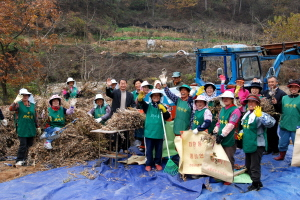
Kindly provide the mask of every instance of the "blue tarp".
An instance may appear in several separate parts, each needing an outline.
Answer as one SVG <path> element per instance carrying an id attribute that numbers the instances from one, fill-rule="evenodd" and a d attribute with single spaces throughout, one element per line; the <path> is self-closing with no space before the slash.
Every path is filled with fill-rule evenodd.
<path id="1" fill-rule="evenodd" d="M 295 200 L 300 198 L 300 168 L 290 166 L 292 151 L 292 146 L 290 145 L 285 161 L 276 161 L 272 159 L 275 156 L 269 155 L 263 156 L 262 165 L 262 180 L 264 187 L 259 191 L 252 191 L 247 193 L 243 193 L 250 184 L 237 184 L 225 185 L 221 182 L 217 183 L 210 183 L 209 189 L 201 189 L 206 182 L 213 179 L 208 177 L 197 179 L 190 179 L 183 181 L 178 175 L 173 177 L 165 173 L 156 171 L 146 172 L 143 166 L 119 164 L 118 168 L 113 170 L 107 162 L 101 163 L 100 167 L 95 167 L 97 161 L 90 162 L 87 166 L 79 166 L 68 168 L 59 168 L 33 174 L 7 182 L 0 184 L 0 199 L 28 199 L 32 200 L 39 199 L 61 199 L 107 199 L 111 200 L 116 199 L 196 199 L 262 199 L 266 200 L 271 199 L 291 199 Z M 236 154 L 236 163 L 240 164 L 244 164 L 244 153 L 239 149 Z M 93 180 L 86 177 L 95 177 Z"/>
<path id="2" fill-rule="evenodd" d="M 270 200 L 276 200 L 282 199 L 287 200 L 294 199 L 292 200 L 300 199 L 300 167 L 290 167 L 291 162 L 293 146 L 289 144 L 289 149 L 287 153 L 286 157 L 284 161 L 277 161 L 272 158 L 276 157 L 270 154 L 263 156 L 261 164 L 262 168 L 262 175 L 261 180 L 264 187 L 259 191 L 253 191 L 244 193 L 247 189 L 250 184 L 232 184 L 228 186 L 218 183 L 210 184 L 211 188 L 211 191 L 207 190 L 202 190 L 201 194 L 196 200 L 209 199 L 216 199 L 237 200 L 241 199 Z M 245 157 L 243 151 L 238 150 L 235 157 L 237 164 L 244 164 L 244 159 Z"/>

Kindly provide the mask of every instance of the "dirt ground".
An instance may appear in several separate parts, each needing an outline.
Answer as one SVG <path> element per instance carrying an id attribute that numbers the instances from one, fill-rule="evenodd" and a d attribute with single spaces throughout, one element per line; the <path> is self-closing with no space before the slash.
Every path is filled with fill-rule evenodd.
<path id="1" fill-rule="evenodd" d="M 25 176 L 39 171 L 44 171 L 48 169 L 42 168 L 39 166 L 22 166 L 16 167 L 15 165 L 14 167 L 15 161 L 1 161 L 0 164 L 0 175 L 1 173 L 0 179 L 0 183 L 2 183 L 8 181 Z M 10 164 L 14 166 L 10 166 L 9 166 L 6 164 Z"/>

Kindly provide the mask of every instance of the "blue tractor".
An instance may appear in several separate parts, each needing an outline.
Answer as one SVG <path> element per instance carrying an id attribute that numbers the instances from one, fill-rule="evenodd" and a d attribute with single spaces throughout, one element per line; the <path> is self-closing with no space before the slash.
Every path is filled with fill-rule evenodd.
<path id="1" fill-rule="evenodd" d="M 207 70 L 211 73 L 216 73 L 213 71 L 209 71 L 210 68 L 217 69 L 217 77 L 222 74 L 226 76 L 226 87 L 230 88 L 235 86 L 235 82 L 238 77 L 243 77 L 245 80 L 245 87 L 249 86 L 254 78 L 260 79 L 263 84 L 263 90 L 267 90 L 267 78 L 270 76 L 278 76 L 282 63 L 287 60 L 300 59 L 300 42 L 289 42 L 291 43 L 276 44 L 257 46 L 249 46 L 241 44 L 227 45 L 217 45 L 212 48 L 200 49 L 195 49 L 196 59 L 196 75 L 195 82 L 201 86 L 205 84 L 206 80 L 204 71 Z M 261 61 L 265 60 L 274 60 L 272 67 L 269 68 L 267 73 L 264 76 L 262 72 Z M 220 94 L 220 84 L 216 84 L 216 88 Z"/>

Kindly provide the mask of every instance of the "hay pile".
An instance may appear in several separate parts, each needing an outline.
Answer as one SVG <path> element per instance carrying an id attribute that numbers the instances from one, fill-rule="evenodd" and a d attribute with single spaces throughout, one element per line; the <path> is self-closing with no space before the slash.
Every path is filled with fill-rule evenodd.
<path id="1" fill-rule="evenodd" d="M 262 97 L 261 102 L 262 111 L 266 113 L 272 115 L 270 116 L 280 115 L 280 113 L 275 112 L 274 106 L 273 105 L 269 99 L 263 98 Z"/>
<path id="2" fill-rule="evenodd" d="M 212 99 L 213 100 L 210 100 L 214 102 L 214 106 L 210 106 L 208 107 L 211 112 L 214 116 L 216 118 L 213 120 L 218 120 L 219 115 L 218 115 L 222 107 L 221 105 L 218 97 L 216 97 Z"/>
<path id="3" fill-rule="evenodd" d="M 140 113 L 138 109 L 133 108 L 131 109 L 118 109 L 116 113 L 113 114 L 111 118 L 107 121 L 106 125 L 101 128 L 104 130 L 115 130 L 130 129 L 134 129 L 143 128 L 145 119 L 145 114 Z"/>
<path id="4" fill-rule="evenodd" d="M 94 129 L 99 129 L 103 126 L 95 122 L 93 118 L 87 115 L 87 113 L 93 106 L 94 98 L 85 99 L 83 98 L 78 98 L 75 113 L 66 117 L 66 124 L 70 125 L 66 128 L 62 133 L 60 138 L 52 142 L 53 150 L 48 150 L 43 147 L 44 141 L 39 139 L 40 135 L 37 135 L 33 146 L 29 149 L 28 162 L 30 164 L 35 164 L 50 165 L 54 167 L 69 166 L 78 163 L 83 163 L 88 160 L 92 160 L 99 157 L 99 140 L 101 144 L 101 151 L 106 151 L 108 144 L 107 139 L 102 135 L 96 135 L 98 134 L 89 132 Z M 16 156 L 19 145 L 18 139 L 13 122 L 13 112 L 8 111 L 9 106 L 5 106 L 2 110 L 5 116 L 9 121 L 8 126 L 0 128 L 1 133 L 0 142 L 1 146 L 0 147 L 0 157 L 11 156 Z M 48 98 L 39 97 L 35 97 L 37 111 L 40 116 L 43 112 L 45 117 L 39 119 L 39 123 L 42 129 L 45 126 L 47 118 Z M 70 107 L 69 103 L 62 99 L 62 106 L 66 108 Z M 68 124 L 76 118 L 78 119 L 75 124 Z"/>

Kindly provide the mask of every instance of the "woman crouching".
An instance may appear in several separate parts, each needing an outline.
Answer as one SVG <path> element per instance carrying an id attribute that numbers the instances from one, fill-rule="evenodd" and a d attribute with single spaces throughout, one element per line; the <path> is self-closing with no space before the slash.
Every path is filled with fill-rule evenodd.
<path id="1" fill-rule="evenodd" d="M 145 139 L 146 147 L 146 166 L 145 171 L 151 171 L 152 165 L 153 167 L 155 163 L 156 170 L 162 170 L 161 161 L 162 163 L 162 150 L 163 146 L 164 130 L 162 122 L 162 118 L 161 111 L 163 114 L 164 121 L 171 117 L 169 113 L 164 105 L 160 103 L 161 97 L 164 95 L 157 89 L 153 89 L 150 95 L 151 101 L 148 105 L 143 99 L 143 96 L 137 98 L 143 110 L 146 115 L 144 135 Z M 153 160 L 153 149 L 155 149 L 155 157 Z"/>
<path id="2" fill-rule="evenodd" d="M 61 130 L 61 128 L 65 126 L 65 114 L 70 115 L 74 113 L 75 103 L 76 105 L 76 99 L 72 99 L 70 102 L 70 106 L 72 106 L 68 109 L 67 109 L 61 106 L 61 97 L 57 95 L 53 95 L 50 99 L 49 101 L 50 107 L 48 107 L 48 113 L 49 117 L 48 122 L 46 125 L 47 128 L 45 129 L 43 134 L 40 137 L 40 139 L 46 139 L 46 141 L 44 144 L 44 148 L 48 149 L 52 149 L 53 148 L 51 144 L 53 140 L 54 140 L 60 137 L 61 136 L 57 133 Z"/>
<path id="3" fill-rule="evenodd" d="M 248 187 L 248 191 L 259 190 L 263 185 L 261 182 L 261 164 L 260 164 L 262 157 L 263 153 L 267 147 L 267 143 L 266 128 L 271 128 L 275 123 L 275 119 L 268 114 L 261 111 L 260 103 L 261 101 L 259 97 L 255 95 L 250 94 L 247 98 L 245 102 L 248 106 L 248 110 L 243 117 L 241 121 L 243 128 L 243 149 L 246 155 L 246 159 L 245 164 L 252 181 L 252 185 Z"/>

